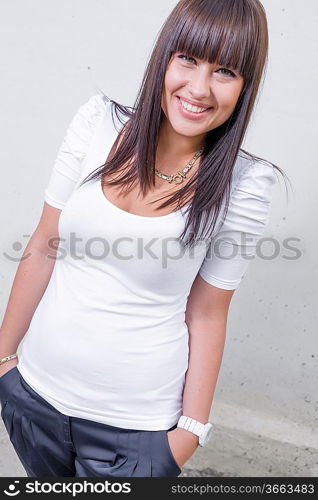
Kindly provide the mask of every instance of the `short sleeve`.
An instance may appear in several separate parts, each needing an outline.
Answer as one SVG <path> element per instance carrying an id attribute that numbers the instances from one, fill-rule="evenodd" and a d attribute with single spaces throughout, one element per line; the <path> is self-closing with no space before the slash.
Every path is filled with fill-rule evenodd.
<path id="1" fill-rule="evenodd" d="M 255 162 L 245 168 L 231 194 L 227 213 L 219 231 L 211 240 L 204 260 L 199 270 L 200 276 L 210 284 L 222 289 L 232 290 L 237 288 L 247 270 L 249 263 L 255 258 L 257 243 L 263 235 L 269 219 L 269 214 L 272 196 L 272 189 L 276 181 L 276 175 L 272 165 Z"/>
<path id="2" fill-rule="evenodd" d="M 44 198 L 47 203 L 59 209 L 63 209 L 77 182 L 80 176 L 81 170 L 81 165 L 86 155 L 92 138 L 102 117 L 105 112 L 106 106 L 103 95 L 95 95 L 79 108 L 69 125 L 57 155 L 48 184 L 45 190 Z"/>

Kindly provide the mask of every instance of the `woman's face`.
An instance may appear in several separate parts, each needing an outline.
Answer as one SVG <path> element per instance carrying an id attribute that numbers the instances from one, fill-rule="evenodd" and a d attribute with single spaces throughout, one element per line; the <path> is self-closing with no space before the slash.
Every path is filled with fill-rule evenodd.
<path id="1" fill-rule="evenodd" d="M 230 68 L 226 68 L 177 52 L 172 55 L 166 72 L 162 100 L 162 108 L 166 117 L 175 131 L 179 134 L 190 137 L 197 136 L 205 136 L 207 132 L 221 125 L 230 117 L 234 110 L 244 85 L 244 78 Z M 184 109 L 180 100 L 185 101 L 185 107 L 190 103 L 196 104 L 200 109 L 196 108 Z M 204 112 L 201 107 L 205 108 Z"/>

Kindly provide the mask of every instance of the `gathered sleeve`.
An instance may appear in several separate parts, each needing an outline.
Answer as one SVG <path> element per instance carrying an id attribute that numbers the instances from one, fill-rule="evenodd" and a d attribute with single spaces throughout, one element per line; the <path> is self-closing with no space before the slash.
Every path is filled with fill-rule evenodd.
<path id="1" fill-rule="evenodd" d="M 204 260 L 199 270 L 200 276 L 210 284 L 225 290 L 233 290 L 237 288 L 247 270 L 249 263 L 255 258 L 257 243 L 263 235 L 269 219 L 269 214 L 272 196 L 272 189 L 276 181 L 276 174 L 272 165 L 254 162 L 243 171 L 230 197 L 228 211 L 218 233 L 212 238 Z"/>
<path id="2" fill-rule="evenodd" d="M 77 182 L 81 173 L 81 166 L 89 147 L 91 141 L 98 124 L 105 113 L 106 105 L 103 95 L 94 95 L 87 102 L 80 107 L 71 121 L 67 129 L 53 166 L 48 184 L 44 192 L 44 198 L 47 203 L 56 208 L 63 209 Z"/>

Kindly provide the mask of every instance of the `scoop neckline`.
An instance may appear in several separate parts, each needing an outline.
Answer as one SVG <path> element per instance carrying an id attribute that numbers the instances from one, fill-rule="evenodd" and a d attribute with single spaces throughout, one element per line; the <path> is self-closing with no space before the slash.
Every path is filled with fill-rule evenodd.
<path id="1" fill-rule="evenodd" d="M 102 181 L 101 177 L 98 180 L 98 185 L 100 194 L 107 205 L 115 211 L 116 211 L 130 217 L 135 218 L 146 220 L 160 220 L 174 217 L 182 215 L 182 211 L 189 206 L 191 202 L 189 202 L 179 209 L 164 215 L 156 216 L 145 216 L 131 213 L 126 211 L 127 210 L 122 209 L 109 200 L 106 196 L 103 190 Z"/>
<path id="2" fill-rule="evenodd" d="M 102 178 L 100 176 L 97 183 L 98 185 L 98 190 L 105 203 L 114 211 L 122 214 L 129 217 L 137 219 L 146 220 L 162 220 L 175 217 L 182 215 L 182 211 L 186 209 L 190 204 L 192 202 L 189 202 L 179 209 L 164 215 L 158 216 L 146 216 L 135 214 L 133 214 L 122 209 L 110 201 L 106 196 L 103 190 L 102 182 Z M 106 148 L 106 152 L 108 155 L 110 151 L 120 131 L 121 130 L 117 130 L 113 123 L 112 124 L 109 142 Z M 109 121 L 111 114 L 111 110 L 112 102 L 110 106 L 107 110 L 106 116 Z M 122 122 L 119 128 L 121 129 L 124 125 Z"/>

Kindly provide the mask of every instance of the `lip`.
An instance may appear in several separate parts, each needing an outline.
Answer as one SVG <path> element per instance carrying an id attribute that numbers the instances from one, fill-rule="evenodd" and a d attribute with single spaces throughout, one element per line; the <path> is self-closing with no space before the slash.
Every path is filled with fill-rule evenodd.
<path id="1" fill-rule="evenodd" d="M 182 105 L 179 96 L 176 96 L 177 102 L 178 107 L 182 115 L 186 118 L 188 118 L 192 120 L 199 120 L 201 119 L 209 113 L 209 112 L 214 109 L 209 107 L 210 108 L 205 109 L 205 111 L 198 113 L 193 112 L 185 109 Z M 189 100 L 183 98 L 181 99 L 192 104 Z"/>
<path id="2" fill-rule="evenodd" d="M 182 96 L 176 96 L 179 98 L 186 102 L 187 102 L 192 105 L 195 106 L 208 109 L 209 108 L 213 107 L 206 104 L 193 101 L 189 99 L 185 98 Z"/>

